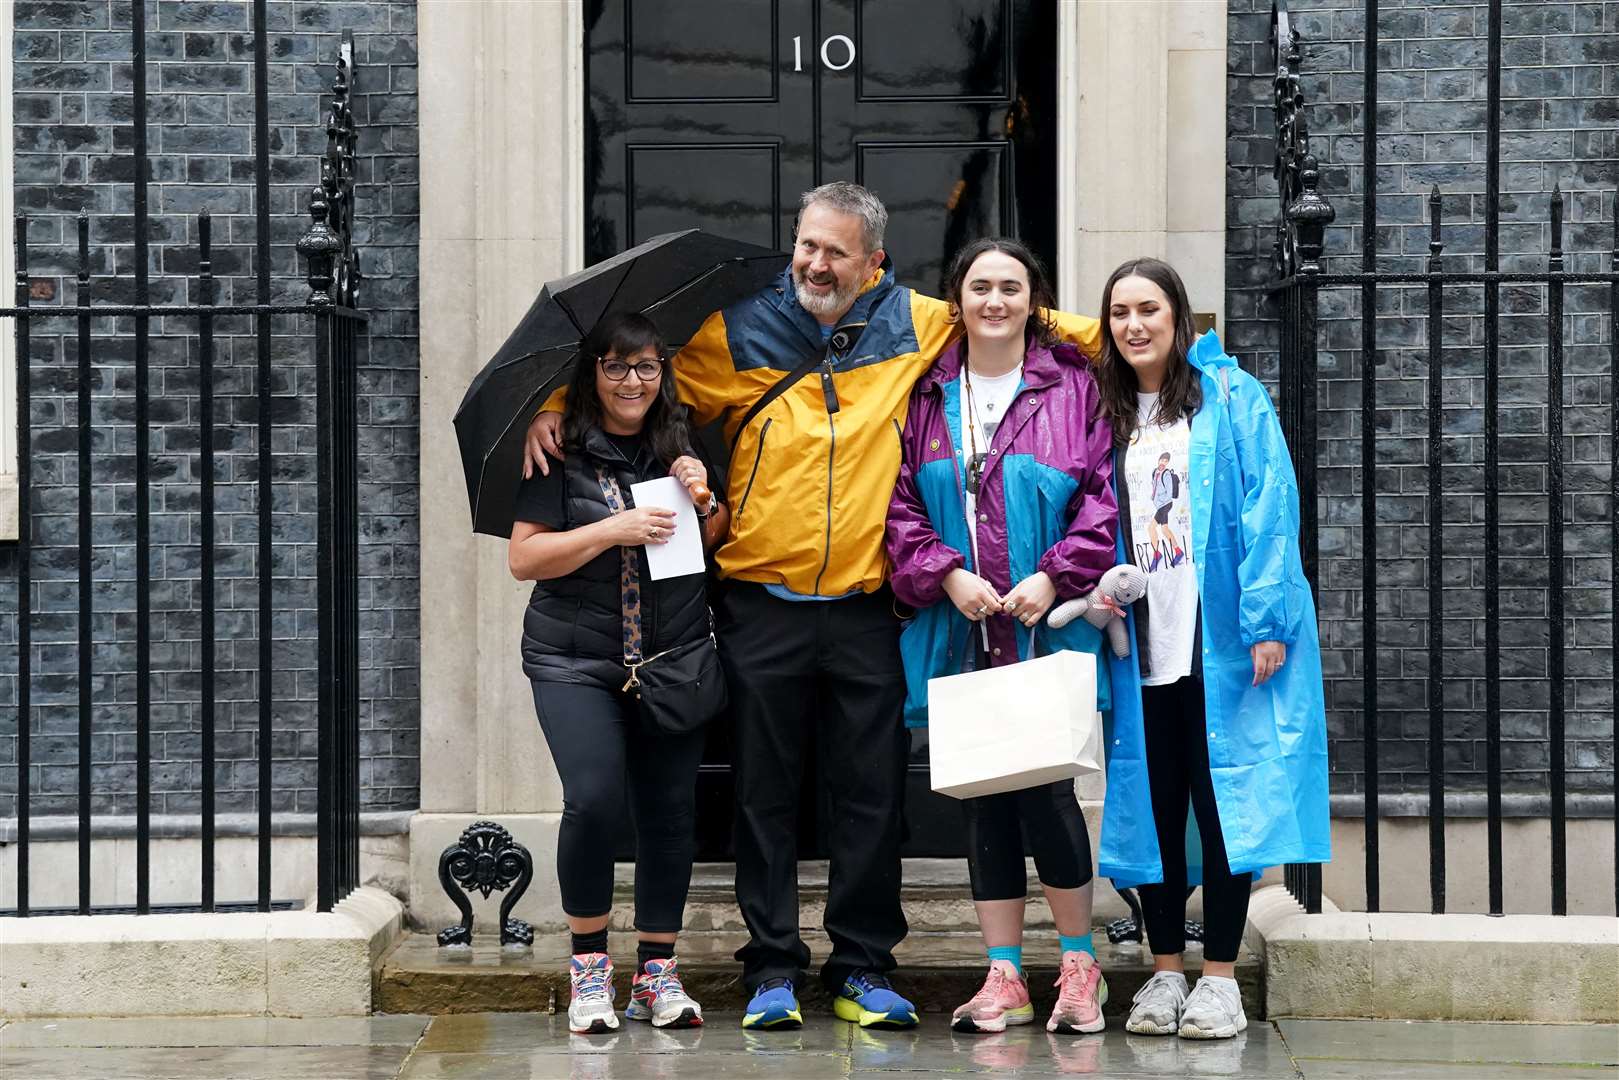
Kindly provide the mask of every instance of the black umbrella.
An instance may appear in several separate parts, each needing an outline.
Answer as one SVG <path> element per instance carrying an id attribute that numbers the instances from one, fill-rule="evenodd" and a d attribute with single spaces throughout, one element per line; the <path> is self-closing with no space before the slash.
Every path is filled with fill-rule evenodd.
<path id="1" fill-rule="evenodd" d="M 575 274 L 548 283 L 510 337 L 472 382 L 454 418 L 471 507 L 474 531 L 509 537 L 516 494 L 520 481 L 526 427 L 543 400 L 570 375 L 583 338 L 608 313 L 630 310 L 650 315 L 672 348 L 682 347 L 709 314 L 763 288 L 781 271 L 787 258 L 784 253 L 693 229 L 659 236 Z"/>

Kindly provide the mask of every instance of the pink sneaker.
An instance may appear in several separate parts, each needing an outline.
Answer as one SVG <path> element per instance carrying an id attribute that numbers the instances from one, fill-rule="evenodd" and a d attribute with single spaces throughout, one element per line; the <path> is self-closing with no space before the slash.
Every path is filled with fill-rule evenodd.
<path id="1" fill-rule="evenodd" d="M 953 1012 L 951 1024 L 953 1030 L 966 1033 L 1002 1033 L 1008 1025 L 1027 1024 L 1033 1022 L 1034 1014 L 1026 982 L 1008 963 L 996 962 L 991 964 L 984 983 L 975 996 Z"/>
<path id="2" fill-rule="evenodd" d="M 1084 952 L 1066 952 L 1063 956 L 1056 985 L 1059 991 L 1052 1014 L 1046 1025 L 1048 1032 L 1067 1034 L 1088 1034 L 1102 1031 L 1106 1024 L 1100 1008 L 1107 1000 L 1107 987 L 1094 957 Z"/>

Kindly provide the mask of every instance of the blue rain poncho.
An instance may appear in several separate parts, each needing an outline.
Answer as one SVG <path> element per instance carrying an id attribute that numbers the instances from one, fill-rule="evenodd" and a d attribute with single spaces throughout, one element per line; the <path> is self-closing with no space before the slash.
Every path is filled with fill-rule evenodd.
<path id="1" fill-rule="evenodd" d="M 1190 423 L 1189 479 L 1194 555 L 1200 593 L 1207 735 L 1214 791 L 1231 872 L 1240 874 L 1292 862 L 1327 862 L 1330 856 L 1327 760 L 1322 674 L 1314 604 L 1299 553 L 1299 495 L 1294 472 L 1270 396 L 1261 383 L 1240 368 L 1211 330 L 1194 343 L 1187 360 L 1201 373 L 1202 404 Z M 1159 882 L 1162 874 L 1146 766 L 1134 621 L 1130 618 L 1131 654 L 1111 661 L 1113 710 L 1106 739 L 1110 758 L 1099 854 L 1099 871 L 1120 887 Z M 1254 687 L 1251 645 L 1272 639 L 1288 646 L 1285 664 L 1266 684 Z M 1201 880 L 1194 829 L 1188 839 L 1190 882 Z M 1119 562 L 1126 561 L 1121 531 Z"/>

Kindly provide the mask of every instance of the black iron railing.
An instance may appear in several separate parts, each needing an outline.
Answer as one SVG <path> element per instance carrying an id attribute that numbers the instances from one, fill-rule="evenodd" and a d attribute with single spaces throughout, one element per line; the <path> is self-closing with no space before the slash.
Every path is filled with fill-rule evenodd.
<path id="1" fill-rule="evenodd" d="M 217 679 L 215 321 L 228 316 L 253 316 L 256 348 L 257 522 L 257 877 L 255 910 L 273 909 L 271 867 L 276 656 L 272 623 L 276 600 L 272 503 L 276 480 L 272 316 L 297 315 L 313 318 L 317 451 L 318 907 L 326 911 L 358 884 L 359 823 L 356 362 L 364 316 L 357 308 L 361 272 L 353 243 L 356 128 L 350 102 L 355 76 L 353 38 L 344 33 L 325 128 L 328 143 L 310 205 L 311 225 L 296 245 L 308 261 L 309 297 L 301 304 L 271 303 L 271 264 L 267 0 L 254 0 L 254 119 L 256 222 L 256 303 L 216 305 L 211 220 L 206 209 L 199 213 L 195 304 L 150 304 L 145 4 L 132 3 L 133 304 L 97 304 L 94 297 L 110 283 L 91 274 L 88 217 L 77 218 L 77 295 L 73 305 L 32 305 L 26 216 L 18 215 L 15 224 L 15 307 L 0 309 L 15 331 L 19 529 L 17 552 L 17 915 L 31 913 L 30 842 L 32 741 L 34 496 L 30 402 L 35 328 L 41 323 L 76 322 L 77 368 L 77 794 L 78 913 L 125 909 L 92 904 L 92 771 L 95 716 L 93 496 L 111 477 L 98 477 L 92 439 L 93 363 L 106 345 L 94 331 L 116 316 L 133 322 L 135 631 L 134 729 L 135 913 L 177 908 L 151 900 L 152 733 L 151 319 L 194 320 L 196 349 L 199 586 L 200 870 L 197 910 L 239 909 L 215 898 L 216 744 L 219 737 Z"/>
<path id="2" fill-rule="evenodd" d="M 1428 196 L 1429 253 L 1424 271 L 1398 272 L 1378 268 L 1376 256 L 1378 213 L 1378 3 L 1365 3 L 1360 272 L 1327 272 L 1322 265 L 1326 227 L 1336 214 L 1320 192 L 1320 168 L 1310 149 L 1299 73 L 1303 50 L 1285 0 L 1273 0 L 1272 25 L 1277 131 L 1276 172 L 1281 201 L 1270 291 L 1281 313 L 1281 415 L 1300 479 L 1303 557 L 1312 585 L 1318 582 L 1318 513 L 1316 479 L 1316 409 L 1319 300 L 1323 289 L 1350 288 L 1360 293 L 1361 722 L 1366 907 L 1380 910 L 1378 689 L 1382 673 L 1378 665 L 1377 442 L 1377 298 L 1382 289 L 1426 286 L 1427 312 L 1427 701 L 1428 806 L 1431 910 L 1445 911 L 1445 779 L 1447 647 L 1443 633 L 1446 587 L 1442 577 L 1444 542 L 1444 327 L 1447 287 L 1482 289 L 1484 656 L 1483 676 L 1488 903 L 1491 914 L 1503 914 L 1500 434 L 1500 296 L 1503 283 L 1542 286 L 1546 297 L 1546 369 L 1547 644 L 1551 913 L 1567 914 L 1567 857 L 1564 506 L 1564 290 L 1571 285 L 1607 285 L 1612 424 L 1611 523 L 1615 636 L 1619 639 L 1619 324 L 1619 198 L 1616 203 L 1608 272 L 1567 272 L 1563 250 L 1564 198 L 1555 187 L 1549 202 L 1550 243 L 1544 270 L 1506 272 L 1500 269 L 1502 0 L 1488 2 L 1485 217 L 1483 271 L 1446 270 L 1439 187 Z M 1286 869 L 1286 885 L 1310 912 L 1320 911 L 1320 866 L 1298 865 Z M 1619 866 L 1619 794 L 1616 790 L 1615 862 Z"/>

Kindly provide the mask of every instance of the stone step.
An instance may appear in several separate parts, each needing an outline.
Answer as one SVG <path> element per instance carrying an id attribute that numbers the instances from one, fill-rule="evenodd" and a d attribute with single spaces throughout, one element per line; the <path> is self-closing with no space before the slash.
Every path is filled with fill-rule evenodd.
<path id="1" fill-rule="evenodd" d="M 969 889 L 965 859 L 906 859 L 903 868 L 903 907 L 912 932 L 977 933 L 978 925 Z M 742 932 L 745 927 L 734 897 L 734 863 L 699 863 L 694 869 L 684 919 L 688 931 Z M 800 925 L 810 929 L 823 924 L 827 889 L 827 863 L 823 861 L 800 862 L 799 883 Z M 627 932 L 633 930 L 633 864 L 623 863 L 616 866 L 614 905 L 609 928 Z M 1050 912 L 1039 890 L 1031 859 L 1028 870 L 1029 894 L 1024 926 L 1033 932 L 1055 932 Z M 1098 927 L 1130 913 L 1125 903 L 1107 881 L 1099 880 L 1095 889 L 1093 917 Z M 1189 900 L 1188 919 L 1202 920 L 1200 890 Z"/>
<path id="2" fill-rule="evenodd" d="M 501 948 L 493 939 L 479 938 L 472 947 L 440 948 L 431 935 L 417 934 L 406 937 L 382 963 L 377 998 L 379 1011 L 389 1013 L 553 1012 L 567 1007 L 568 985 L 565 968 L 569 940 L 565 934 L 540 935 L 531 948 Z M 948 1013 L 976 992 L 987 964 L 977 933 L 912 932 L 897 949 L 896 987 L 927 1014 Z M 684 933 L 680 943 L 680 969 L 687 990 L 711 1012 L 740 1011 L 748 999 L 733 954 L 747 939 L 743 933 L 706 931 Z M 1151 974 L 1151 956 L 1138 944 L 1111 945 L 1097 932 L 1098 954 L 1111 991 L 1104 1011 L 1112 1025 L 1122 1023 L 1133 995 Z M 1036 1007 L 1048 1013 L 1054 996 L 1056 943 L 1043 935 L 1030 939 L 1027 969 Z M 1237 976 L 1250 1019 L 1263 1017 L 1262 971 L 1258 960 L 1244 950 L 1238 961 Z M 609 948 L 623 965 L 616 978 L 620 1008 L 626 1002 L 635 946 L 634 933 L 614 933 Z M 801 994 L 806 1009 L 830 1015 L 830 1004 L 816 979 Z M 830 947 L 824 933 L 806 931 L 805 939 L 816 959 L 826 957 Z M 1186 957 L 1191 978 L 1202 965 L 1200 947 L 1193 943 Z"/>

